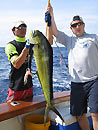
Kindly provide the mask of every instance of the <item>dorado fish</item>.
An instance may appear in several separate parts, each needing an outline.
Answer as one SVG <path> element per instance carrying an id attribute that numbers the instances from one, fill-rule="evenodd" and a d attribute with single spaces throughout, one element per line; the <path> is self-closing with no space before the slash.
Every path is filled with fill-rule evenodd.
<path id="1" fill-rule="evenodd" d="M 33 48 L 35 61 L 37 68 L 37 72 L 40 83 L 42 87 L 42 88 L 45 98 L 47 104 L 46 105 L 44 119 L 44 125 L 46 122 L 47 117 L 50 109 L 51 110 L 52 110 L 64 121 L 62 117 L 55 107 L 51 104 L 51 97 L 50 99 L 51 93 L 51 89 L 52 91 L 52 95 L 53 93 L 53 84 L 52 80 L 53 70 L 53 53 L 52 48 L 46 37 L 38 30 L 33 31 L 35 32 L 31 31 L 30 33 L 29 42 L 34 44 Z"/>

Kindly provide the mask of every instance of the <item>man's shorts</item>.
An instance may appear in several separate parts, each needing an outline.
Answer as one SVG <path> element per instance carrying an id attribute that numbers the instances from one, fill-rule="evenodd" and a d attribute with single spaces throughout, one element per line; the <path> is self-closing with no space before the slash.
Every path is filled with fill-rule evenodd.
<path id="1" fill-rule="evenodd" d="M 26 90 L 21 91 L 17 91 L 15 92 L 9 88 L 8 91 L 8 96 L 6 101 L 4 102 L 8 102 L 18 100 L 24 99 L 29 97 L 33 97 L 33 87 L 30 88 Z"/>
<path id="2" fill-rule="evenodd" d="M 90 109 L 90 113 L 98 113 L 98 78 L 96 79 L 95 80 L 84 83 L 76 83 L 72 82 L 71 85 L 71 89 L 70 104 L 70 113 L 74 116 L 80 116 L 84 114 L 82 113 L 87 113 L 87 107 L 88 105 Z"/>

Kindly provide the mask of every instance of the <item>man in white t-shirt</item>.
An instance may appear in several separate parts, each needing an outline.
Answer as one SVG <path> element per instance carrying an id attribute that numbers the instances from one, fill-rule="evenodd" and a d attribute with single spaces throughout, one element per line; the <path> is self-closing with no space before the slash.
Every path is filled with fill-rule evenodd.
<path id="1" fill-rule="evenodd" d="M 71 76 L 71 88 L 70 107 L 70 113 L 74 116 L 76 116 L 76 118 L 82 130 L 90 130 L 89 126 L 89 122 L 87 118 L 86 117 L 87 108 L 87 104 L 89 104 L 90 111 L 92 118 L 93 122 L 93 126 L 94 130 L 98 130 L 98 36 L 95 34 L 89 34 L 85 32 L 84 27 L 85 29 L 85 24 L 83 20 L 80 16 L 74 16 L 70 24 L 70 29 L 72 30 L 73 34 L 71 37 L 65 34 L 65 33 L 58 30 L 56 25 L 55 22 L 53 14 L 53 9 L 51 5 L 50 4 L 47 8 L 47 13 L 50 13 L 51 17 L 51 25 L 54 37 L 55 36 L 57 40 L 57 42 L 58 42 L 66 46 L 67 47 L 69 52 L 68 55 L 69 72 Z"/>

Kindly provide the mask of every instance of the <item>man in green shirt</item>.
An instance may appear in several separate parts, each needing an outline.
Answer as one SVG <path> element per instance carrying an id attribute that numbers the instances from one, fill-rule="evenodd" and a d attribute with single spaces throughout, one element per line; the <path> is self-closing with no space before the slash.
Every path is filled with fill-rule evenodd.
<path id="1" fill-rule="evenodd" d="M 23 99 L 28 97 L 32 97 L 33 95 L 33 90 L 32 85 L 33 87 L 32 78 L 31 69 L 32 53 L 33 55 L 32 49 L 32 45 L 29 45 L 26 40 L 25 36 L 26 34 L 27 26 L 24 21 L 17 21 L 14 25 L 12 29 L 12 31 L 15 36 L 15 40 L 12 41 L 8 43 L 5 49 L 5 53 L 6 53 L 11 64 L 11 70 L 9 80 L 9 85 L 7 101 L 6 102 L 17 100 Z"/>

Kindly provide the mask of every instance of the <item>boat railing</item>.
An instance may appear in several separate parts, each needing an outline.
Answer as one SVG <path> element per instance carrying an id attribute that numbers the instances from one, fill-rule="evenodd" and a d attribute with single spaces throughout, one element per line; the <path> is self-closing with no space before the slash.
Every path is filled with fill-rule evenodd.
<path id="1" fill-rule="evenodd" d="M 19 101 L 21 100 L 17 101 L 12 101 L 15 103 L 11 104 L 11 102 L 0 104 L 0 122 L 6 120 L 17 116 L 20 115 L 33 111 L 34 111 L 38 109 L 44 108 L 46 104 L 45 100 L 44 95 L 41 95 L 37 96 L 32 97 L 34 98 L 29 98 L 25 100 Z M 51 102 L 52 104 L 56 104 L 67 101 L 70 99 L 70 91 L 65 91 L 61 92 L 58 92 L 54 93 L 54 98 Z"/>

